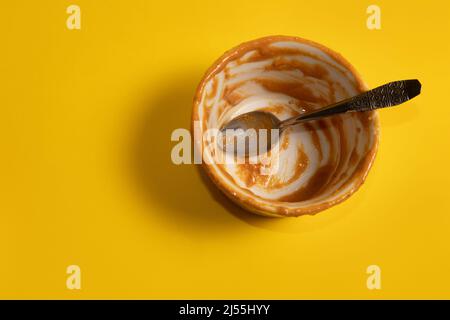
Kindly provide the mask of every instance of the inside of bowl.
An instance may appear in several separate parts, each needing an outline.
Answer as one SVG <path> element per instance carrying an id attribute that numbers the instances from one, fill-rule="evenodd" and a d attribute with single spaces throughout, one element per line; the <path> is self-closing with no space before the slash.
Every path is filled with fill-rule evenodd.
<path id="1" fill-rule="evenodd" d="M 212 164 L 209 168 L 231 193 L 239 193 L 246 197 L 251 197 L 263 205 L 293 208 L 306 207 L 339 198 L 353 188 L 367 168 L 367 163 L 375 144 L 375 114 L 371 112 L 345 114 L 306 123 L 289 128 L 281 135 L 278 147 L 268 154 L 269 161 L 263 163 L 217 163 L 213 157 L 224 152 L 215 145 L 212 152 L 204 152 L 204 158 Z M 270 112 L 282 120 L 319 108 L 358 94 L 363 90 L 362 85 L 342 59 L 311 44 L 287 39 L 280 39 L 256 42 L 245 45 L 225 59 L 210 76 L 203 87 L 197 107 L 199 123 L 202 131 L 215 128 L 241 114 L 258 110 Z"/>

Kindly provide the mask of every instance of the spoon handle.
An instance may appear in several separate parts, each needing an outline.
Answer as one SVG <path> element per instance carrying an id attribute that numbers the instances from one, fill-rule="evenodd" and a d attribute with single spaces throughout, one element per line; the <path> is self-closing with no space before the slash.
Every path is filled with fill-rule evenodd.
<path id="1" fill-rule="evenodd" d="M 388 83 L 348 99 L 336 103 L 326 107 L 303 114 L 297 117 L 286 120 L 280 123 L 280 128 L 284 128 L 288 126 L 316 119 L 341 113 L 367 111 L 398 105 L 407 101 L 413 98 L 419 94 L 421 89 L 421 83 L 416 79 L 412 80 L 402 80 Z"/>

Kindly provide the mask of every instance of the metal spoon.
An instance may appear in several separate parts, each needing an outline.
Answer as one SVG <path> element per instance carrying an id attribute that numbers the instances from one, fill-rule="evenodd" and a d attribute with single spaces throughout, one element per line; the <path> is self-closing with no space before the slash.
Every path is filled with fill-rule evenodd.
<path id="1" fill-rule="evenodd" d="M 257 111 L 246 113 L 238 116 L 220 128 L 221 133 L 229 134 L 230 130 L 242 132 L 251 129 L 258 131 L 261 129 L 271 130 L 269 129 L 279 129 L 279 136 L 287 127 L 333 115 L 351 112 L 360 112 L 398 105 L 403 103 L 411 99 L 420 94 L 421 86 L 420 82 L 416 79 L 412 80 L 404 80 L 391 82 L 353 97 L 319 109 L 282 121 L 272 114 L 267 112 Z M 272 145 L 270 141 L 266 144 L 269 151 Z M 226 143 L 221 146 L 225 150 L 227 145 Z M 245 148 L 246 155 L 248 155 L 248 148 Z"/>

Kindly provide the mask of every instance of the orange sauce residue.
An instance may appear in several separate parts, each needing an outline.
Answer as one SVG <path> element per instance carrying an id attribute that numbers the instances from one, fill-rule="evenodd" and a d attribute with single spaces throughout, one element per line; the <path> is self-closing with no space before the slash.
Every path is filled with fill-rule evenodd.
<path id="1" fill-rule="evenodd" d="M 238 165 L 238 169 L 237 170 L 239 178 L 243 181 L 247 187 L 251 187 L 257 184 L 263 186 L 267 189 L 277 189 L 282 187 L 295 181 L 302 175 L 308 164 L 309 160 L 307 156 L 301 148 L 298 150 L 297 161 L 294 173 L 288 180 L 280 181 L 274 174 L 273 176 L 261 174 L 261 163 L 253 164 L 247 163 Z"/>
<path id="2" fill-rule="evenodd" d="M 272 179 L 270 184 L 268 187 L 271 189 L 277 189 L 289 184 L 295 181 L 300 178 L 300 177 L 306 169 L 309 163 L 309 159 L 305 152 L 304 152 L 302 148 L 297 149 L 297 162 L 294 171 L 293 175 L 287 180 L 283 181 L 279 181 L 278 179 Z"/>
<path id="3" fill-rule="evenodd" d="M 316 195 L 326 186 L 328 181 L 333 173 L 334 169 L 333 165 L 326 165 L 319 168 L 315 173 L 309 180 L 307 184 L 294 192 L 286 196 L 280 198 L 277 200 L 284 202 L 297 202 L 309 199 Z"/>
<path id="4" fill-rule="evenodd" d="M 300 100 L 314 102 L 325 105 L 329 102 L 317 96 L 314 91 L 306 87 L 302 83 L 291 81 L 293 82 L 279 81 L 268 79 L 262 79 L 255 79 L 255 81 L 263 86 L 266 90 L 279 93 L 282 93 L 298 99 Z"/>
<path id="5" fill-rule="evenodd" d="M 274 70 L 281 71 L 299 70 L 307 77 L 319 79 L 328 83 L 329 92 L 326 97 L 320 96 L 309 87 L 294 79 L 278 79 L 256 78 L 249 80 L 255 82 L 268 91 L 284 94 L 296 99 L 298 104 L 307 112 L 319 106 L 325 106 L 335 101 L 336 90 L 343 90 L 342 86 L 329 80 L 329 71 L 323 66 L 331 63 L 316 55 L 293 48 L 279 48 L 271 45 L 270 39 L 262 41 L 246 44 L 237 49 L 218 65 L 214 72 L 208 76 L 212 77 L 223 69 L 226 79 L 230 78 L 230 74 L 226 64 L 233 61 L 239 64 L 262 61 L 273 58 L 273 62 L 264 69 L 268 71 Z M 328 120 L 318 120 L 313 123 L 302 124 L 302 130 L 306 130 L 311 137 L 312 142 L 319 155 L 318 161 L 322 162 L 324 155 L 318 132 L 319 129 L 329 143 L 330 153 L 330 159 L 315 172 L 305 185 L 287 196 L 282 197 L 277 201 L 288 202 L 297 202 L 310 199 L 327 190 L 329 186 L 338 183 L 341 179 L 345 179 L 347 174 L 344 169 L 346 156 L 350 152 L 349 164 L 358 168 L 351 175 L 356 175 L 365 157 L 360 155 L 354 149 L 349 151 L 347 137 L 344 131 L 344 125 L 341 117 L 333 117 Z M 276 175 L 271 176 L 261 174 L 262 163 L 254 164 L 247 163 L 237 165 L 237 176 L 243 181 L 247 188 L 257 185 L 261 186 L 268 190 L 281 188 L 299 179 L 307 167 L 310 161 L 302 148 L 298 147 L 297 161 L 294 174 L 286 181 L 280 181 Z M 220 107 L 219 113 L 236 105 L 246 98 L 245 93 L 238 92 L 242 83 L 236 83 L 225 87 L 221 97 L 225 105 Z M 283 56 L 296 54 L 312 57 L 321 63 L 305 63 L 283 57 Z M 370 126 L 372 120 L 369 113 L 358 113 L 355 118 L 360 120 L 364 130 Z M 262 107 L 260 110 L 272 113 L 276 115 L 286 111 L 286 106 L 276 106 Z M 286 131 L 282 136 L 280 152 L 287 149 L 289 145 L 289 136 Z M 218 90 L 217 80 L 214 79 L 208 98 L 216 95 Z M 204 120 L 205 126 L 209 117 L 209 109 L 205 107 Z M 242 57 L 249 51 L 253 52 L 251 56 Z M 336 69 L 336 71 L 346 77 L 342 70 Z M 219 167 L 232 179 L 222 166 Z M 341 150 L 335 150 L 337 146 Z M 361 129 L 357 128 L 358 134 Z M 357 81 L 353 79 L 354 85 Z"/>
<path id="6" fill-rule="evenodd" d="M 328 70 L 319 64 L 311 64 L 303 63 L 299 61 L 295 60 L 289 60 L 283 57 L 275 57 L 273 62 L 270 66 L 266 67 L 266 70 L 278 70 L 280 71 L 299 70 L 306 76 L 312 77 L 318 79 L 324 79 L 328 74 Z"/>
<path id="7" fill-rule="evenodd" d="M 260 163 L 256 164 L 244 163 L 246 164 L 242 164 L 238 165 L 238 174 L 240 179 L 244 182 L 247 187 L 251 187 L 255 185 L 256 184 L 265 184 L 269 177 L 268 175 L 261 175 L 261 165 Z"/>

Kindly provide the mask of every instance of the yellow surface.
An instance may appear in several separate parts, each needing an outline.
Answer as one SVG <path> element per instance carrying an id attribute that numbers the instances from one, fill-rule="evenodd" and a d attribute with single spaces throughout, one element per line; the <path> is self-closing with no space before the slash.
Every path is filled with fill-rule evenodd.
<path id="1" fill-rule="evenodd" d="M 450 223 L 449 60 L 450 3 L 443 1 L 373 1 L 381 7 L 382 29 L 371 31 L 366 28 L 366 9 L 370 1 L 192 1 L 3 1 L 0 7 L 0 70 L 1 74 L 0 159 L 0 297 L 7 298 L 450 298 Z M 422 95 L 405 106 L 381 112 L 382 134 L 378 157 L 364 187 L 347 201 L 316 216 L 293 219 L 269 219 L 246 214 L 229 203 L 207 183 L 194 166 L 174 166 L 170 160 L 172 129 L 190 126 L 191 101 L 196 86 L 207 67 L 226 50 L 242 42 L 271 34 L 294 35 L 317 41 L 345 55 L 371 87 L 396 79 L 419 78 L 423 85 Z M 74 264 L 82 267 L 82 290 L 66 289 L 66 266 Z M 366 268 L 374 263 L 382 269 L 382 290 L 366 289 Z M 66 8 L 74 2 L 81 7 L 81 30 L 66 29 Z"/>

